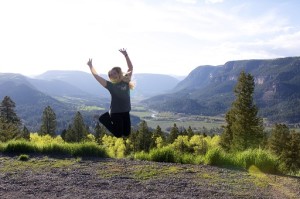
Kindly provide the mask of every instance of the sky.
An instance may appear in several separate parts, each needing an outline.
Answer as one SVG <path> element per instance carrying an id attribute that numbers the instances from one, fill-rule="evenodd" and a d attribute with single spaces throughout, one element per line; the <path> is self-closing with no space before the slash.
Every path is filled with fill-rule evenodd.
<path id="1" fill-rule="evenodd" d="M 300 1 L 296 0 L 25 0 L 0 0 L 0 72 L 20 73 L 26 75 L 37 75 L 50 70 L 76 70 L 90 72 L 86 64 L 89 58 L 93 58 L 93 63 L 98 73 L 105 74 L 114 66 L 119 66 L 126 71 L 127 67 L 124 57 L 118 50 L 122 48 L 126 48 L 134 66 L 134 73 L 149 73 L 185 76 L 198 66 L 205 65 L 221 65 L 232 60 L 255 59 L 269 59 L 292 56 L 300 56 L 300 14 L 298 10 L 300 6 Z"/>

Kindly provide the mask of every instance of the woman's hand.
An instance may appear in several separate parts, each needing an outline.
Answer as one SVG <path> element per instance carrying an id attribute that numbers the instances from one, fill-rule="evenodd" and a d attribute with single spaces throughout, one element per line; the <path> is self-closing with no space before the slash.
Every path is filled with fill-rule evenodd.
<path id="1" fill-rule="evenodd" d="M 119 50 L 125 57 L 129 55 L 128 54 L 125 48 L 123 48 Z"/>
<path id="2" fill-rule="evenodd" d="M 87 63 L 88 66 L 90 67 L 94 66 L 92 64 L 92 59 L 89 59 L 89 61 Z"/>

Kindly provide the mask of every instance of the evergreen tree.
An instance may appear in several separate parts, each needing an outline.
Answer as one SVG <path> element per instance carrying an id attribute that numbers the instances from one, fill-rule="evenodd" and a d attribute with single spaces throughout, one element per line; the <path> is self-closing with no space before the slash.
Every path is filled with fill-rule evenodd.
<path id="1" fill-rule="evenodd" d="M 94 130 L 95 130 L 95 137 L 96 141 L 98 144 L 102 144 L 102 138 L 105 137 L 103 136 L 107 134 L 105 127 L 98 122 L 97 123 Z"/>
<path id="2" fill-rule="evenodd" d="M 189 138 L 189 139 L 196 134 L 194 132 L 191 127 L 190 125 L 187 131 L 187 134 Z"/>
<path id="3" fill-rule="evenodd" d="M 179 130 L 176 124 L 175 122 L 172 128 L 168 137 L 168 140 L 167 140 L 169 144 L 171 144 L 175 141 L 179 134 Z"/>
<path id="4" fill-rule="evenodd" d="M 14 109 L 16 108 L 15 103 L 9 96 L 5 96 L 2 102 L 1 101 L 0 110 L 0 117 L 2 117 L 6 122 L 15 124 L 15 125 L 19 126 L 21 123 L 19 118 L 16 113 Z"/>
<path id="5" fill-rule="evenodd" d="M 61 137 L 65 142 L 66 140 L 66 136 L 67 130 L 65 129 L 63 129 L 61 133 Z"/>
<path id="6" fill-rule="evenodd" d="M 225 118 L 226 123 L 227 121 L 227 125 L 223 126 L 224 130 L 222 134 L 221 133 L 221 138 L 220 143 L 221 147 L 227 151 L 229 151 L 231 148 L 232 147 L 233 135 L 231 128 L 232 128 L 233 116 L 232 118 L 233 114 L 231 112 L 231 110 L 230 110 L 226 113 Z"/>
<path id="7" fill-rule="evenodd" d="M 12 139 L 16 139 L 21 137 L 21 133 L 19 127 L 16 125 L 12 123 L 7 122 L 4 118 L 0 117 L 0 140 L 1 142 L 5 142 L 10 140 Z"/>
<path id="8" fill-rule="evenodd" d="M 82 116 L 80 112 L 78 111 L 75 116 L 73 122 L 73 124 L 69 126 L 66 132 L 65 139 L 65 141 L 70 142 L 79 142 L 83 141 L 87 138 L 88 132 L 88 131 L 85 124 Z"/>
<path id="9" fill-rule="evenodd" d="M 225 118 L 227 124 L 224 130 L 224 136 L 222 133 L 221 144 L 225 149 L 236 150 L 241 151 L 250 148 L 258 148 L 263 138 L 263 124 L 262 119 L 257 116 L 258 110 L 256 106 L 253 102 L 253 98 L 255 85 L 253 76 L 242 71 L 240 74 L 238 81 L 234 89 L 234 91 L 236 98 L 232 104 L 231 108 L 227 113 Z M 225 142 L 229 142 L 226 144 Z"/>
<path id="10" fill-rule="evenodd" d="M 287 145 L 289 137 L 290 132 L 288 127 L 284 124 L 275 124 L 275 127 L 272 129 L 271 134 L 268 140 L 268 145 L 270 150 L 278 156 L 280 157 L 285 150 L 287 149 Z"/>
<path id="11" fill-rule="evenodd" d="M 152 133 L 150 132 L 146 121 L 143 120 L 139 125 L 138 129 L 137 140 L 137 150 L 139 151 L 143 151 L 148 152 L 150 148 L 150 145 L 152 141 Z"/>
<path id="12" fill-rule="evenodd" d="M 286 150 L 284 150 L 281 156 L 281 158 L 284 162 L 286 166 L 289 171 L 295 172 L 299 171 L 300 167 L 300 133 L 294 132 L 296 131 L 292 131 L 290 134 L 288 144 L 287 142 Z"/>
<path id="13" fill-rule="evenodd" d="M 166 138 L 165 139 L 165 135 L 160 126 L 158 125 L 154 131 L 152 135 L 151 144 L 150 143 L 150 148 L 155 148 L 156 146 L 157 148 L 156 143 L 157 138 L 161 137 L 163 142 L 165 142 Z"/>
<path id="14" fill-rule="evenodd" d="M 22 138 L 24 138 L 24 139 L 29 141 L 30 139 L 30 133 L 26 126 L 24 126 L 23 129 L 22 134 Z"/>
<path id="15" fill-rule="evenodd" d="M 42 119 L 42 124 L 40 128 L 39 135 L 47 135 L 47 134 L 53 137 L 57 134 L 55 133 L 57 125 L 56 119 L 56 115 L 55 113 L 50 106 L 48 106 L 44 109 Z"/>
<path id="16" fill-rule="evenodd" d="M 130 147 L 132 152 L 138 152 L 138 147 L 139 149 L 138 145 L 139 144 L 138 142 L 138 137 L 139 133 L 138 129 L 137 131 L 134 131 L 132 130 L 129 136 L 129 139 L 128 137 L 130 144 L 131 142 L 131 147 Z"/>
<path id="17" fill-rule="evenodd" d="M 21 137 L 21 133 L 20 128 L 21 122 L 19 118 L 14 110 L 15 108 L 15 104 L 11 99 L 10 97 L 6 96 L 5 96 L 0 105 L 0 141 L 5 142 L 9 140 L 19 138 Z"/>

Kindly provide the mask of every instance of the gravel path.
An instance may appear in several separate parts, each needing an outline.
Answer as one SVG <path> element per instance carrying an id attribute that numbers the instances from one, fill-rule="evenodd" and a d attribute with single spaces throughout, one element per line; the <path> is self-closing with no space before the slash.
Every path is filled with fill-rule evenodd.
<path id="1" fill-rule="evenodd" d="M 300 178 L 279 176 L 235 170 L 221 168 L 203 165 L 189 165 L 165 163 L 161 163 L 123 159 L 86 159 L 64 158 L 33 157 L 26 161 L 20 161 L 15 157 L 0 156 L 0 198 L 20 199 L 31 198 L 98 198 L 126 198 L 130 199 L 137 198 L 151 198 L 155 199 L 166 198 L 188 198 L 186 199 L 200 198 L 273 198 L 271 199 L 299 198 L 300 194 Z"/>

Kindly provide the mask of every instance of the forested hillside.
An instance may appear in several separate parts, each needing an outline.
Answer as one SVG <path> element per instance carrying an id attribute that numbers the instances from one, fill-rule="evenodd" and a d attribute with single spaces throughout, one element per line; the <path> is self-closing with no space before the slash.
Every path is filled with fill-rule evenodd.
<path id="1" fill-rule="evenodd" d="M 200 66 L 195 69 L 182 81 L 176 86 L 172 93 L 157 96 L 143 101 L 151 108 L 161 111 L 169 111 L 194 114 L 207 115 L 213 115 L 224 114 L 228 109 L 234 99 L 233 89 L 239 75 L 242 70 L 253 75 L 255 79 L 255 101 L 259 108 L 259 114 L 264 117 L 267 117 L 270 121 L 277 122 L 300 123 L 300 57 L 288 57 L 282 58 L 266 60 L 252 60 L 230 61 L 221 66 Z"/>

